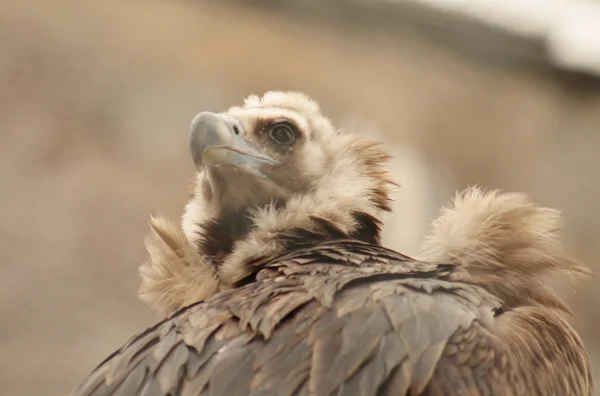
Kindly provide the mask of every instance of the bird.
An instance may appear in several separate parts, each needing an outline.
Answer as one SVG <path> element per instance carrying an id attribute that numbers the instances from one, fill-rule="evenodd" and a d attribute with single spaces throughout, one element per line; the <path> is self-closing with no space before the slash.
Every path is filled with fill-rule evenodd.
<path id="1" fill-rule="evenodd" d="M 192 119 L 189 135 L 190 153 L 196 169 L 179 225 L 161 216 L 151 217 L 145 244 L 149 256 L 140 268 L 139 298 L 163 317 L 159 322 L 131 338 L 95 368 L 71 393 L 75 396 L 126 395 L 365 395 L 558 395 L 591 395 L 593 388 L 589 356 L 579 335 L 570 324 L 573 315 L 549 279 L 578 279 L 592 272 L 567 252 L 561 237 L 562 217 L 558 210 L 541 206 L 522 193 L 504 192 L 473 186 L 461 191 L 438 213 L 414 258 L 382 246 L 381 234 L 399 184 L 391 174 L 386 146 L 364 135 L 337 129 L 313 99 L 299 91 L 269 91 L 262 95 L 250 95 L 240 104 L 220 113 L 202 112 Z"/>

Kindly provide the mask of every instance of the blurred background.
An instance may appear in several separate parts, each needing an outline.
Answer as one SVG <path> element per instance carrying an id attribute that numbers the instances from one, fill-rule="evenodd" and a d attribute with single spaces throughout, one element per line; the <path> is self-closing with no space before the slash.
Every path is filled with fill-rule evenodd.
<path id="1" fill-rule="evenodd" d="M 600 3 L 572 1 L 371 0 L 223 1 L 88 1 L 78 0 L 0 1 L 0 387 L 3 395 L 65 395 L 114 349 L 157 319 L 137 298 L 138 268 L 145 256 L 142 242 L 151 212 L 178 219 L 186 199 L 185 186 L 194 172 L 187 148 L 187 128 L 192 117 L 202 110 L 220 111 L 252 94 L 272 90 L 301 90 L 315 98 L 338 125 L 385 139 L 395 157 L 394 171 L 401 184 L 394 217 L 385 231 L 386 244 L 413 255 L 430 221 L 456 191 L 476 183 L 484 187 L 525 192 L 540 203 L 561 209 L 566 218 L 565 237 L 570 251 L 598 273 L 600 222 Z M 573 321 L 593 357 L 595 369 L 600 367 L 600 292 L 598 278 L 564 290 L 577 318 Z M 600 384 L 598 368 L 594 380 Z"/>

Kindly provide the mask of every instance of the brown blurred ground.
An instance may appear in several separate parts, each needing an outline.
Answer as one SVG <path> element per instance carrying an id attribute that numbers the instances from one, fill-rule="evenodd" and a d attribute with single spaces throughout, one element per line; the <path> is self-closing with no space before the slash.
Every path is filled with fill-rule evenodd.
<path id="1" fill-rule="evenodd" d="M 388 138 L 396 158 L 395 171 L 404 188 L 398 198 L 396 225 L 387 228 L 386 243 L 411 254 L 438 207 L 456 191 L 471 183 L 529 193 L 536 201 L 562 209 L 567 220 L 566 237 L 571 250 L 598 272 L 600 218 L 598 172 L 600 168 L 600 94 L 584 82 L 524 68 L 493 67 L 493 61 L 478 60 L 421 39 L 418 34 L 347 30 L 257 10 L 183 2 L 58 1 L 18 2 L 1 0 L 0 23 L 0 241 L 0 388 L 3 395 L 56 395 L 65 394 L 113 349 L 156 319 L 137 299 L 137 268 L 144 257 L 142 242 L 149 212 L 177 217 L 185 200 L 184 185 L 193 173 L 186 146 L 188 121 L 200 110 L 220 110 L 247 95 L 271 89 L 297 89 L 309 93 L 337 122 Z M 577 317 L 576 323 L 598 366 L 600 345 L 596 329 L 600 326 L 598 280 L 588 281 L 569 299 Z"/>

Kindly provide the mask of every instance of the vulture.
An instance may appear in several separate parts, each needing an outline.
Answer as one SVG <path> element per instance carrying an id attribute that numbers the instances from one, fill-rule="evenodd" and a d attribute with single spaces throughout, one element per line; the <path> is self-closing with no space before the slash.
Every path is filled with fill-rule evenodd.
<path id="1" fill-rule="evenodd" d="M 562 241 L 560 212 L 534 203 L 526 195 L 472 187 L 458 193 L 433 222 L 415 259 L 384 247 L 379 237 L 398 185 L 391 174 L 385 147 L 367 136 L 338 130 L 321 112 L 319 105 L 303 93 L 271 91 L 261 96 L 254 95 L 223 113 L 200 112 L 191 122 L 189 144 L 196 172 L 179 226 L 162 217 L 151 217 L 146 244 L 148 259 L 140 266 L 141 284 L 138 297 L 163 316 L 163 320 L 135 336 L 95 368 L 71 394 L 78 396 L 130 395 L 157 396 L 316 395 L 443 395 L 580 396 L 593 394 L 590 361 L 581 339 L 569 323 L 572 316 L 551 278 L 574 278 L 591 272 L 566 252 Z"/>

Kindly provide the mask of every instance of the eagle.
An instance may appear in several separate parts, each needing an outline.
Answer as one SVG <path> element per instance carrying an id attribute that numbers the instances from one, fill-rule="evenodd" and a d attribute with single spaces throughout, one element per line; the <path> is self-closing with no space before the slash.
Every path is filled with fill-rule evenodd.
<path id="1" fill-rule="evenodd" d="M 78 396 L 129 395 L 214 396 L 257 395 L 468 395 L 592 395 L 590 359 L 579 336 L 569 323 L 572 314 L 551 283 L 552 277 L 574 278 L 591 272 L 566 252 L 561 235 L 561 212 L 535 204 L 526 195 L 471 187 L 460 193 L 438 214 L 414 259 L 381 245 L 381 232 L 399 184 L 392 178 L 385 146 L 362 135 L 336 129 L 314 100 L 299 92 L 270 91 L 261 96 L 251 95 L 241 104 L 221 113 L 200 112 L 191 122 L 189 143 L 196 170 L 180 225 L 160 216 L 152 217 L 146 242 L 148 257 L 139 269 L 142 281 L 138 296 L 165 318 L 132 338 L 97 366 L 71 394 Z"/>

